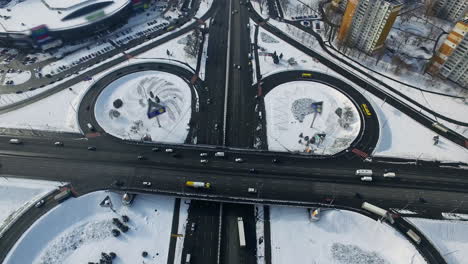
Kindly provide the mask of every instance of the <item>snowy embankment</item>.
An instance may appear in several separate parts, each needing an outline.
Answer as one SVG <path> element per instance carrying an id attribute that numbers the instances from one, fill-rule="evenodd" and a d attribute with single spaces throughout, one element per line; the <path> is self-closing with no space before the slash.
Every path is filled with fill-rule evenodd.
<path id="1" fill-rule="evenodd" d="M 2 198 L 0 201 L 0 238 L 2 234 L 15 220 L 19 216 L 32 206 L 40 199 L 56 189 L 63 184 L 49 181 L 30 180 L 11 178 L 0 178 L 0 194 Z"/>
<path id="2" fill-rule="evenodd" d="M 305 152 L 326 155 L 332 155 L 345 149 L 355 140 L 360 130 L 361 123 L 357 109 L 348 97 L 332 87 L 320 83 L 307 81 L 294 81 L 277 86 L 265 96 L 265 101 L 268 149 L 276 151 Z M 321 103 L 321 112 L 315 112 L 312 105 Z"/>
<path id="3" fill-rule="evenodd" d="M 405 218 L 414 224 L 435 246 L 448 264 L 462 264 L 467 263 L 468 255 L 468 222 L 464 221 L 457 221 L 439 220 L 416 218 Z"/>
<path id="4" fill-rule="evenodd" d="M 113 263 L 167 263 L 172 220 L 174 208 L 174 198 L 156 195 L 138 195 L 131 206 L 125 206 L 121 204 L 121 196 L 115 193 L 100 191 L 85 195 L 75 199 L 70 199 L 54 208 L 43 216 L 26 231 L 6 257 L 6 263 L 13 264 L 66 264 L 98 262 L 101 257 L 101 252 L 109 253 L 114 252 L 117 256 Z M 130 229 L 116 237 L 112 236 L 111 229 L 118 229 L 113 223 L 113 218 L 123 219 L 123 215 L 128 216 L 130 222 L 124 223 Z M 112 207 L 101 207 L 100 204 L 108 195 L 110 198 Z M 181 215 L 181 221 L 185 221 L 186 213 Z M 149 254 L 145 257 L 141 256 L 144 251 Z"/>
<path id="5" fill-rule="evenodd" d="M 126 75 L 110 83 L 101 93 L 97 98 L 94 111 L 96 120 L 99 124 L 107 133 L 120 138 L 132 140 L 141 140 L 162 142 L 177 143 L 183 143 L 187 137 L 188 131 L 188 126 L 191 116 L 191 107 L 192 95 L 189 85 L 182 79 L 175 75 L 164 72 L 152 71 L 143 71 Z M 152 104 L 164 106 L 167 111 L 151 119 L 147 117 L 148 107 Z M 116 103 L 119 99 L 121 103 L 120 107 Z"/>
<path id="6" fill-rule="evenodd" d="M 380 263 L 378 264 L 404 263 L 421 264 L 426 263 L 415 247 L 402 235 L 386 224 L 374 220 L 354 212 L 342 210 L 322 210 L 319 222 L 309 222 L 307 208 L 299 208 L 272 206 L 270 212 L 271 232 L 272 264 L 293 263 L 326 263 L 347 264 Z"/>
<path id="7" fill-rule="evenodd" d="M 363 89 L 355 85 L 317 61 L 288 44 L 275 37 L 260 27 L 259 36 L 259 46 L 269 53 L 276 51 L 278 55 L 283 53 L 283 59 L 280 59 L 280 64 L 274 64 L 272 58 L 268 56 L 260 56 L 259 60 L 262 74 L 264 77 L 282 71 L 303 69 L 312 70 L 325 73 L 341 79 L 359 91 L 369 100 L 376 111 L 379 119 L 380 129 L 380 139 L 373 153 L 376 156 L 382 156 L 415 159 L 449 161 L 463 162 L 468 163 L 468 150 L 441 137 L 440 145 L 433 145 L 432 137 L 436 134 L 407 116 L 397 109 L 389 105 L 380 99 Z M 446 99 L 444 96 L 445 106 L 449 105 L 452 99 Z M 297 64 L 291 65 L 288 61 L 291 57 Z M 294 38 L 298 37 L 287 30 L 284 31 Z M 309 43 L 313 38 L 309 37 L 302 43 Z M 443 98 L 438 96 L 439 99 Z"/>

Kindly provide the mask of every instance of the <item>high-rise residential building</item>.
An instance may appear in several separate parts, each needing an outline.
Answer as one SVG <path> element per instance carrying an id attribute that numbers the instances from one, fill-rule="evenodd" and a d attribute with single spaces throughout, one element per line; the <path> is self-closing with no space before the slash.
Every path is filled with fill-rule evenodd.
<path id="1" fill-rule="evenodd" d="M 348 0 L 332 0 L 332 3 L 331 3 L 333 7 L 343 12 L 345 11 L 347 4 Z"/>
<path id="2" fill-rule="evenodd" d="M 435 15 L 441 18 L 446 19 L 453 22 L 458 21 L 464 18 L 468 12 L 468 0 L 438 0 L 434 6 L 434 11 Z"/>
<path id="3" fill-rule="evenodd" d="M 444 43 L 442 44 L 437 53 L 432 59 L 427 67 L 427 71 L 432 74 L 438 74 L 443 78 L 445 78 L 455 82 L 466 88 L 468 84 L 468 19 L 458 22 L 448 36 Z"/>
<path id="4" fill-rule="evenodd" d="M 384 47 L 384 43 L 399 12 L 403 4 L 396 0 L 348 0 L 347 6 L 343 17 L 338 36 L 338 41 L 342 44 L 359 49 L 369 54 L 371 54 Z"/>

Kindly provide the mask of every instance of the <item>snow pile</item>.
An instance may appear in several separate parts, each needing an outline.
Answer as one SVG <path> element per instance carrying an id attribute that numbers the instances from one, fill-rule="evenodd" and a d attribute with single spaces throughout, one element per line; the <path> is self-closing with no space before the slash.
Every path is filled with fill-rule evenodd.
<path id="1" fill-rule="evenodd" d="M 31 77 L 31 72 L 29 71 L 22 71 L 20 72 L 16 71 L 12 73 L 6 73 L 5 76 L 3 84 L 6 85 L 8 81 L 12 81 L 14 82 L 13 85 L 16 85 L 24 83 L 28 81 Z"/>
<path id="2" fill-rule="evenodd" d="M 325 263 L 348 264 L 375 264 L 406 263 L 421 264 L 426 263 L 422 257 L 410 242 L 390 226 L 354 212 L 338 210 L 332 210 L 322 211 L 321 219 L 317 222 L 309 222 L 307 208 L 297 208 L 273 206 L 270 211 L 271 231 L 272 263 Z"/>
<path id="3" fill-rule="evenodd" d="M 0 194 L 2 198 L 0 201 L 0 234 L 5 230 L 12 221 L 20 215 L 38 200 L 57 188 L 60 184 L 57 182 L 31 180 L 8 178 L 0 178 Z"/>
<path id="4" fill-rule="evenodd" d="M 156 195 L 138 195 L 130 207 L 121 205 L 121 195 L 109 192 L 100 191 L 85 195 L 75 199 L 70 199 L 54 208 L 32 225 L 20 239 L 9 253 L 4 263 L 21 264 L 27 263 L 38 264 L 71 264 L 78 263 L 99 262 L 102 252 L 114 252 L 118 255 L 114 263 L 140 263 L 144 262 L 159 263 L 167 263 L 168 254 L 174 205 L 174 198 Z M 122 233 L 117 237 L 112 236 L 110 230 L 118 228 L 112 223 L 114 217 L 122 220 L 122 215 L 129 216 L 129 223 L 123 223 L 129 227 L 128 232 Z M 100 204 L 108 195 L 113 207 L 101 207 Z M 148 257 L 142 258 L 142 251 L 148 252 Z M 186 221 L 186 215 L 181 215 L 181 221 Z"/>
<path id="5" fill-rule="evenodd" d="M 331 155 L 341 151 L 349 146 L 352 141 L 356 138 L 360 130 L 361 122 L 357 111 L 350 99 L 336 89 L 320 83 L 305 81 L 294 81 L 277 86 L 265 96 L 265 103 L 267 126 L 267 137 L 269 150 L 280 151 L 288 151 L 311 152 L 318 154 Z M 316 113 L 311 104 L 323 102 L 322 113 Z"/>
<path id="6" fill-rule="evenodd" d="M 433 243 L 444 258 L 448 264 L 464 264 L 468 258 L 468 222 L 426 219 L 418 218 L 406 218 L 423 232 L 426 237 Z"/>
<path id="7" fill-rule="evenodd" d="M 149 140 L 148 136 L 154 141 L 176 143 L 183 143 L 187 137 L 188 131 L 188 126 L 191 116 L 191 93 L 189 85 L 181 78 L 165 72 L 149 71 L 141 71 L 124 76 L 110 83 L 101 93 L 97 99 L 95 107 L 95 113 L 96 119 L 100 126 L 108 133 L 120 138 L 135 140 Z M 166 112 L 150 119 L 147 115 L 150 100 L 157 103 L 160 99 L 160 104 L 166 107 Z M 119 107 L 114 107 L 114 102 L 119 99 L 122 101 L 123 105 Z"/>

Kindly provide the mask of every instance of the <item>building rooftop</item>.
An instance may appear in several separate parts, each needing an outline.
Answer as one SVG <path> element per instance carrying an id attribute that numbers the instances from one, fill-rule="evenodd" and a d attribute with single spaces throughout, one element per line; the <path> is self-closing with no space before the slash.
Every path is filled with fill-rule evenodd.
<path id="1" fill-rule="evenodd" d="M 41 25 L 46 25 L 51 30 L 61 30 L 80 27 L 96 22 L 117 12 L 129 4 L 131 0 L 26 0 L 22 2 L 12 1 L 0 10 L 0 32 L 23 33 L 27 33 L 31 29 Z"/>

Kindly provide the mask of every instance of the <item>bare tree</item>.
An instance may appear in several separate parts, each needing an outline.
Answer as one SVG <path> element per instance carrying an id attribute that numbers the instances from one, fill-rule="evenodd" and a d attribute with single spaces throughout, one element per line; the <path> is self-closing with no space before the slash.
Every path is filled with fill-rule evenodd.
<path id="1" fill-rule="evenodd" d="M 437 0 L 423 0 L 425 13 L 426 17 L 429 16 L 433 16 L 434 14 L 434 7 L 437 2 Z"/>
<path id="2" fill-rule="evenodd" d="M 202 40 L 202 36 L 200 31 L 198 28 L 193 31 L 192 32 L 191 34 L 187 35 L 186 40 L 186 44 L 184 48 L 184 50 L 188 56 L 193 57 L 197 57 L 200 48 L 200 44 Z"/>

